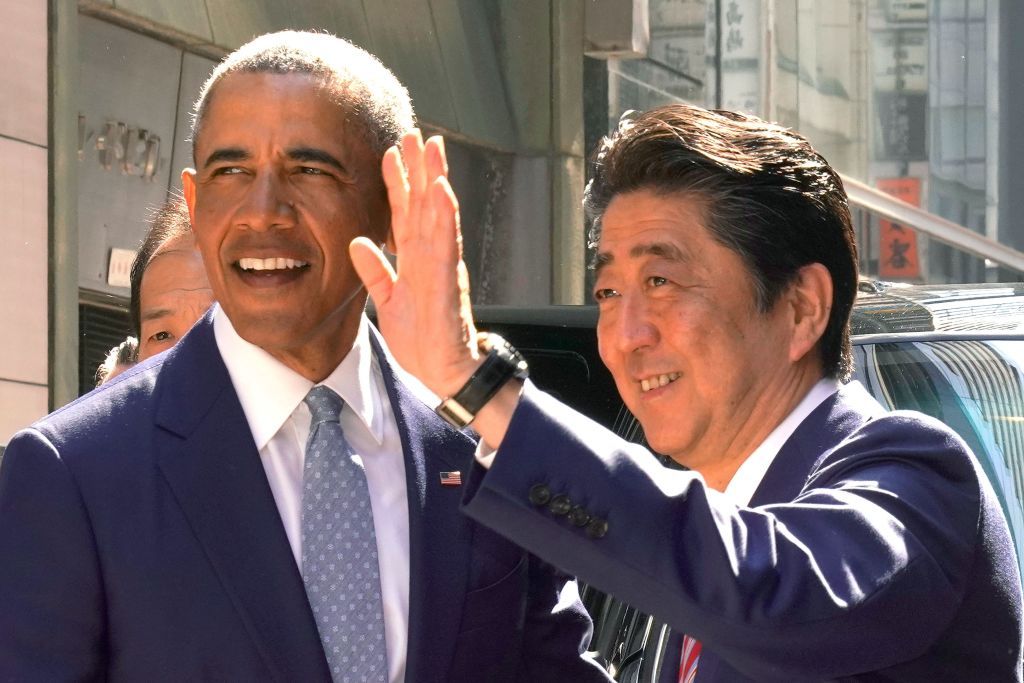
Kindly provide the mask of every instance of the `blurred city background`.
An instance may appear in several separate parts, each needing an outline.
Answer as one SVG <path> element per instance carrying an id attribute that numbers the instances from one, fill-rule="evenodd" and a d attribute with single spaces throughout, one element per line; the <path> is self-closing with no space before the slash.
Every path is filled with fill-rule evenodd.
<path id="1" fill-rule="evenodd" d="M 1024 187 L 1024 87 L 1016 75 L 1024 60 L 1024 4 L 1015 0 L 298 0 L 0 0 L 0 42 L 7 47 L 7 66 L 0 74 L 0 197 L 6 210 L 0 237 L 0 307 L 7 331 L 0 340 L 0 446 L 18 429 L 90 388 L 97 363 L 127 333 L 127 272 L 152 209 L 180 187 L 179 171 L 190 164 L 189 112 L 201 84 L 221 56 L 259 33 L 285 28 L 320 28 L 347 38 L 379 56 L 410 89 L 422 127 L 447 137 L 455 188 L 462 203 L 466 253 L 477 303 L 535 305 L 588 303 L 586 228 L 580 205 L 587 175 L 586 156 L 624 113 L 674 101 L 749 111 L 800 130 L 843 174 L 855 213 L 864 275 L 883 280 L 922 283 L 1017 281 L 1024 270 Z"/>

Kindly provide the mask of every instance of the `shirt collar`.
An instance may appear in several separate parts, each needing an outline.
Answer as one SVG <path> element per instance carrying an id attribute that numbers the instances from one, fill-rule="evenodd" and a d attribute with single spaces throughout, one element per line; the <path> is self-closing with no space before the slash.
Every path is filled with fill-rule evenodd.
<path id="1" fill-rule="evenodd" d="M 313 383 L 279 361 L 263 349 L 241 338 L 221 308 L 217 303 L 213 312 L 213 324 L 216 343 L 227 369 L 258 449 L 262 450 L 302 403 Z M 334 390 L 365 426 L 378 444 L 383 443 L 383 432 L 381 384 L 374 379 L 380 372 L 370 345 L 367 317 L 363 314 L 351 349 L 336 369 L 321 383 Z"/>
<path id="2" fill-rule="evenodd" d="M 837 391 L 841 385 L 837 380 L 830 378 L 823 378 L 815 384 L 796 407 L 765 439 L 740 466 L 725 489 L 726 496 L 734 503 L 741 506 L 747 506 L 781 448 L 811 412 L 826 399 Z"/>

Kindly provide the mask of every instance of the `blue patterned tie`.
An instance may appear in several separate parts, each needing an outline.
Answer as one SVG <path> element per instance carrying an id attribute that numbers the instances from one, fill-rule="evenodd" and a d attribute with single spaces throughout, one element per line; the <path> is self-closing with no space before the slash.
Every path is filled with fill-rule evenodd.
<path id="1" fill-rule="evenodd" d="M 302 530 L 302 576 L 334 681 L 384 683 L 387 679 L 387 664 L 378 558 L 371 505 L 365 474 L 346 441 L 339 422 L 343 400 L 326 386 L 314 386 L 304 399 L 312 415 L 304 468 L 301 524 Z"/>

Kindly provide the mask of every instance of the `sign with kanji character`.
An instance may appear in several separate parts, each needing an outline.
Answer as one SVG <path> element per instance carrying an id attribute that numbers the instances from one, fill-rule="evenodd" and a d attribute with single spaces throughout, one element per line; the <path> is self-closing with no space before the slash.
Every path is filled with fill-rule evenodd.
<path id="1" fill-rule="evenodd" d="M 880 229 L 879 276 L 884 279 L 914 280 L 920 278 L 920 266 L 918 258 L 917 235 L 913 228 L 885 219 L 879 221 Z M 877 188 L 913 206 L 920 206 L 921 180 L 910 176 L 901 178 L 884 178 L 877 181 Z"/>

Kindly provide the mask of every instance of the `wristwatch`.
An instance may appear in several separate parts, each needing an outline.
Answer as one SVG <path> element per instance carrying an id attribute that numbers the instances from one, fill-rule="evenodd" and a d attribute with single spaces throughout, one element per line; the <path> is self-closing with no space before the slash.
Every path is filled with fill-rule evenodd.
<path id="1" fill-rule="evenodd" d="M 460 429 L 470 424 L 480 410 L 498 391 L 511 378 L 524 379 L 528 376 L 528 367 L 526 361 L 518 351 L 502 337 L 493 333 L 479 333 L 477 337 L 478 347 L 486 356 L 484 362 L 471 376 L 458 392 L 443 401 L 435 408 L 435 412 L 453 426 Z"/>

